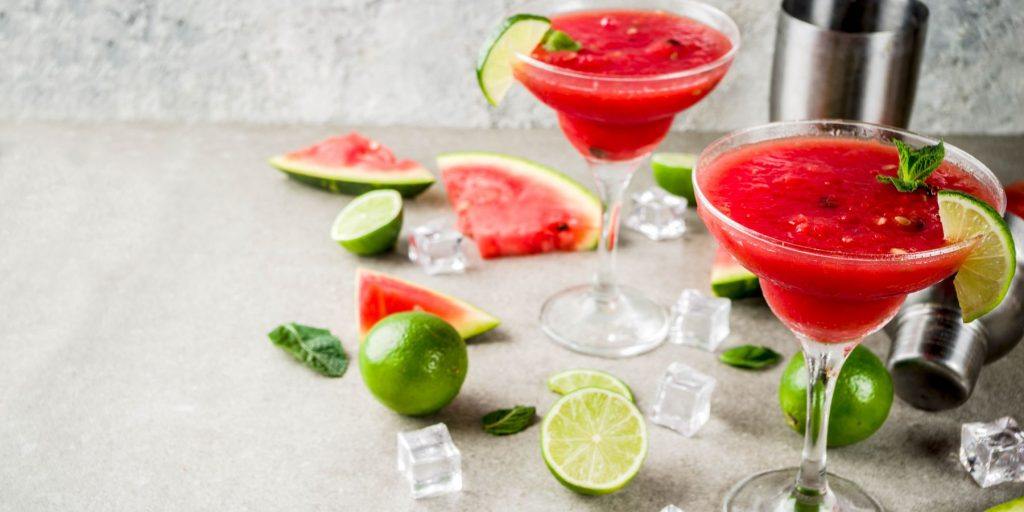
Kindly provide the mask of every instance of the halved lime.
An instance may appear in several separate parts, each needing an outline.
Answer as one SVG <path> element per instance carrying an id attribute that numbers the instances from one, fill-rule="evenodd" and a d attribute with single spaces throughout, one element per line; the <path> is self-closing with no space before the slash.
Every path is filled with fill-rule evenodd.
<path id="1" fill-rule="evenodd" d="M 642 414 L 632 402 L 621 394 L 598 388 L 584 388 L 560 398 L 548 412 L 541 426 L 541 440 L 543 460 L 558 481 L 575 492 L 594 495 L 609 494 L 626 486 L 638 473 L 646 456 L 648 446 L 646 427 Z"/>
<path id="2" fill-rule="evenodd" d="M 1014 243 L 1009 228 L 999 213 L 988 204 L 966 193 L 949 190 L 943 190 L 938 193 L 939 212 L 945 240 L 951 244 L 978 237 L 978 243 L 958 270 L 954 283 L 964 322 L 970 322 L 982 316 L 998 306 L 1006 294 L 1015 272 L 1016 258 Z"/>
<path id="3" fill-rule="evenodd" d="M 347 250 L 358 255 L 369 255 L 381 253 L 393 247 L 401 231 L 403 206 L 401 195 L 395 190 L 383 189 L 364 193 L 353 200 L 337 215 L 331 230 L 331 237 Z"/>
<path id="4" fill-rule="evenodd" d="M 691 206 L 695 206 L 695 199 L 692 184 L 692 171 L 697 159 L 697 155 L 686 153 L 663 153 L 653 153 L 651 164 L 655 181 L 658 185 L 669 193 L 687 198 Z"/>
<path id="5" fill-rule="evenodd" d="M 555 374 L 548 379 L 547 385 L 550 390 L 561 395 L 566 395 L 577 390 L 590 387 L 603 389 L 618 393 L 633 401 L 634 397 L 629 387 L 621 380 L 603 371 L 587 369 L 572 369 Z"/>
<path id="6" fill-rule="evenodd" d="M 484 45 L 479 57 L 476 71 L 478 83 L 485 97 L 490 104 L 496 106 L 500 103 L 513 83 L 513 59 L 516 53 L 530 53 L 543 39 L 551 24 L 549 18 L 531 14 L 516 14 L 506 19 Z"/>

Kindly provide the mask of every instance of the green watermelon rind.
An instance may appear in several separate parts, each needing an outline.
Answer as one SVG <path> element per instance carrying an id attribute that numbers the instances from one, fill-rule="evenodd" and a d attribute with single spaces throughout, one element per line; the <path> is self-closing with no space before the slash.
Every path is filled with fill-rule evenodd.
<path id="1" fill-rule="evenodd" d="M 738 299 L 753 296 L 760 293 L 760 286 L 757 276 L 737 263 L 728 265 L 715 265 L 712 270 L 711 287 L 713 295 L 733 299 Z"/>
<path id="2" fill-rule="evenodd" d="M 360 299 L 360 292 L 364 275 L 368 275 L 389 280 L 427 292 L 438 299 L 455 305 L 464 312 L 465 316 L 461 321 L 454 320 L 437 313 L 433 313 L 451 324 L 464 340 L 482 334 L 495 328 L 501 324 L 499 319 L 476 306 L 458 298 L 397 277 L 392 275 L 364 268 L 357 268 L 355 278 L 355 309 L 356 323 L 361 341 L 373 326 L 369 326 L 364 332 L 362 328 L 362 311 Z"/>
<path id="3" fill-rule="evenodd" d="M 413 198 L 426 190 L 436 181 L 436 177 L 428 170 L 422 166 L 400 171 L 395 170 L 383 171 L 371 170 L 348 166 L 330 167 L 319 166 L 291 159 L 283 154 L 269 159 L 269 164 L 297 181 L 335 193 L 350 195 L 359 195 L 376 189 L 392 189 L 398 191 L 404 198 Z"/>
<path id="4" fill-rule="evenodd" d="M 591 223 L 592 228 L 588 237 L 575 247 L 575 250 L 595 250 L 599 242 L 602 222 L 602 204 L 599 198 L 583 185 L 567 175 L 555 169 L 524 158 L 493 152 L 449 152 L 437 155 L 438 168 L 443 169 L 451 166 L 467 164 L 481 164 L 515 170 L 517 174 L 530 178 L 541 179 L 564 193 L 562 197 L 578 206 L 585 206 L 579 209 Z M 585 210 L 590 210 L 588 216 Z"/>

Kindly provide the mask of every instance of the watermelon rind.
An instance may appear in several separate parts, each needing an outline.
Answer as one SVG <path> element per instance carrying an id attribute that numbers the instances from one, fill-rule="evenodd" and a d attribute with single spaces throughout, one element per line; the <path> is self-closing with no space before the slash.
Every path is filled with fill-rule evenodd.
<path id="1" fill-rule="evenodd" d="M 760 286 L 757 276 L 742 266 L 727 253 L 723 255 L 718 253 L 712 267 L 711 278 L 711 289 L 714 296 L 737 299 L 760 295 Z M 716 250 L 721 252 L 725 250 L 720 247 Z"/>
<path id="2" fill-rule="evenodd" d="M 402 285 L 412 287 L 428 293 L 438 300 L 443 301 L 461 310 L 463 314 L 461 319 L 456 319 L 439 312 L 431 311 L 429 307 L 423 307 L 422 310 L 437 315 L 452 325 L 464 340 L 482 334 L 495 328 L 501 323 L 498 318 L 467 302 L 452 296 L 433 290 L 422 285 L 405 280 L 385 273 L 358 267 L 356 271 L 355 284 L 356 323 L 359 328 L 359 336 L 360 342 L 374 325 L 362 326 L 362 305 L 360 299 L 360 293 L 364 277 L 369 277 L 392 281 Z M 401 312 L 396 310 L 390 314 Z"/>
<path id="3" fill-rule="evenodd" d="M 583 185 L 567 175 L 552 168 L 524 158 L 493 152 L 451 152 L 438 155 L 437 160 L 438 166 L 442 171 L 446 168 L 467 165 L 488 166 L 500 168 L 507 172 L 515 173 L 525 179 L 538 181 L 553 187 L 561 192 L 566 204 L 573 205 L 578 212 L 584 215 L 592 227 L 584 238 L 576 245 L 575 250 L 594 250 L 599 243 L 602 220 L 602 204 L 599 198 Z"/>
<path id="4" fill-rule="evenodd" d="M 427 190 L 436 180 L 435 176 L 426 168 L 419 166 L 404 170 L 385 170 L 367 169 L 354 166 L 320 166 L 281 155 L 269 159 L 269 164 L 297 181 L 335 193 L 350 195 L 359 195 L 376 189 L 392 189 L 398 191 L 403 197 L 412 198 Z"/>

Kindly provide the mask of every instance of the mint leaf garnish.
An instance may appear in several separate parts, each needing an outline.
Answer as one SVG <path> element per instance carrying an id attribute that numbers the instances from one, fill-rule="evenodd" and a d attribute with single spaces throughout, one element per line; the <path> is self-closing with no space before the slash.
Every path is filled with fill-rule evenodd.
<path id="1" fill-rule="evenodd" d="M 508 409 L 500 409 L 487 414 L 482 419 L 483 430 L 493 435 L 500 436 L 514 434 L 526 429 L 533 421 L 535 414 L 535 407 L 529 406 L 515 406 L 514 408 Z"/>
<path id="2" fill-rule="evenodd" d="M 544 49 L 549 52 L 564 51 L 578 51 L 582 48 L 581 45 L 565 32 L 555 29 L 549 29 L 545 34 L 541 42 Z"/>
<path id="3" fill-rule="evenodd" d="M 273 343 L 290 354 L 296 359 L 309 367 L 326 376 L 333 377 L 340 377 L 347 371 L 348 359 L 339 339 L 332 334 L 329 330 L 292 323 L 288 323 L 278 327 L 267 335 Z"/>
<path id="4" fill-rule="evenodd" d="M 721 362 L 735 367 L 747 369 L 762 369 L 773 365 L 777 363 L 782 359 L 781 355 L 768 347 L 749 345 L 743 345 L 724 351 L 719 358 Z"/>
<path id="5" fill-rule="evenodd" d="M 915 150 L 899 139 L 893 139 L 899 155 L 899 164 L 896 177 L 882 174 L 875 175 L 878 182 L 892 184 L 899 192 L 912 192 L 924 185 L 924 181 L 940 166 L 944 159 L 945 154 L 944 145 L 942 141 L 935 145 L 923 147 Z"/>

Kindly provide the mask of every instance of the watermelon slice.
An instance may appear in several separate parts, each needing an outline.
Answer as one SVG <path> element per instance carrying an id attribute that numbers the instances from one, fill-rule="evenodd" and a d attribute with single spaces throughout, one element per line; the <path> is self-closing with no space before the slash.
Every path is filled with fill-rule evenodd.
<path id="1" fill-rule="evenodd" d="M 381 319 L 393 313 L 416 310 L 435 314 L 450 323 L 464 339 L 481 334 L 498 326 L 500 322 L 497 318 L 459 299 L 433 291 L 419 285 L 382 273 L 361 268 L 356 271 L 356 300 L 358 305 L 357 318 L 359 325 L 359 337 L 361 341 L 372 327 Z"/>
<path id="2" fill-rule="evenodd" d="M 388 148 L 355 132 L 345 135 L 332 137 L 306 148 L 270 158 L 270 164 L 298 181 L 337 193 L 357 195 L 376 189 L 394 189 L 406 197 L 413 197 L 423 192 L 436 181 L 432 173 L 413 160 L 398 160 Z"/>
<path id="3" fill-rule="evenodd" d="M 450 203 L 458 216 L 458 229 L 475 242 L 483 258 L 540 253 L 554 251 L 593 250 L 599 242 L 602 210 L 600 200 L 580 184 L 558 171 L 524 159 L 495 153 L 466 152 L 441 154 L 437 159 Z"/>
<path id="4" fill-rule="evenodd" d="M 711 287 L 713 295 L 720 297 L 725 297 L 733 299 L 738 299 L 761 294 L 758 277 L 739 264 L 731 254 L 720 246 L 716 248 L 715 259 L 712 267 L 711 278 Z"/>

